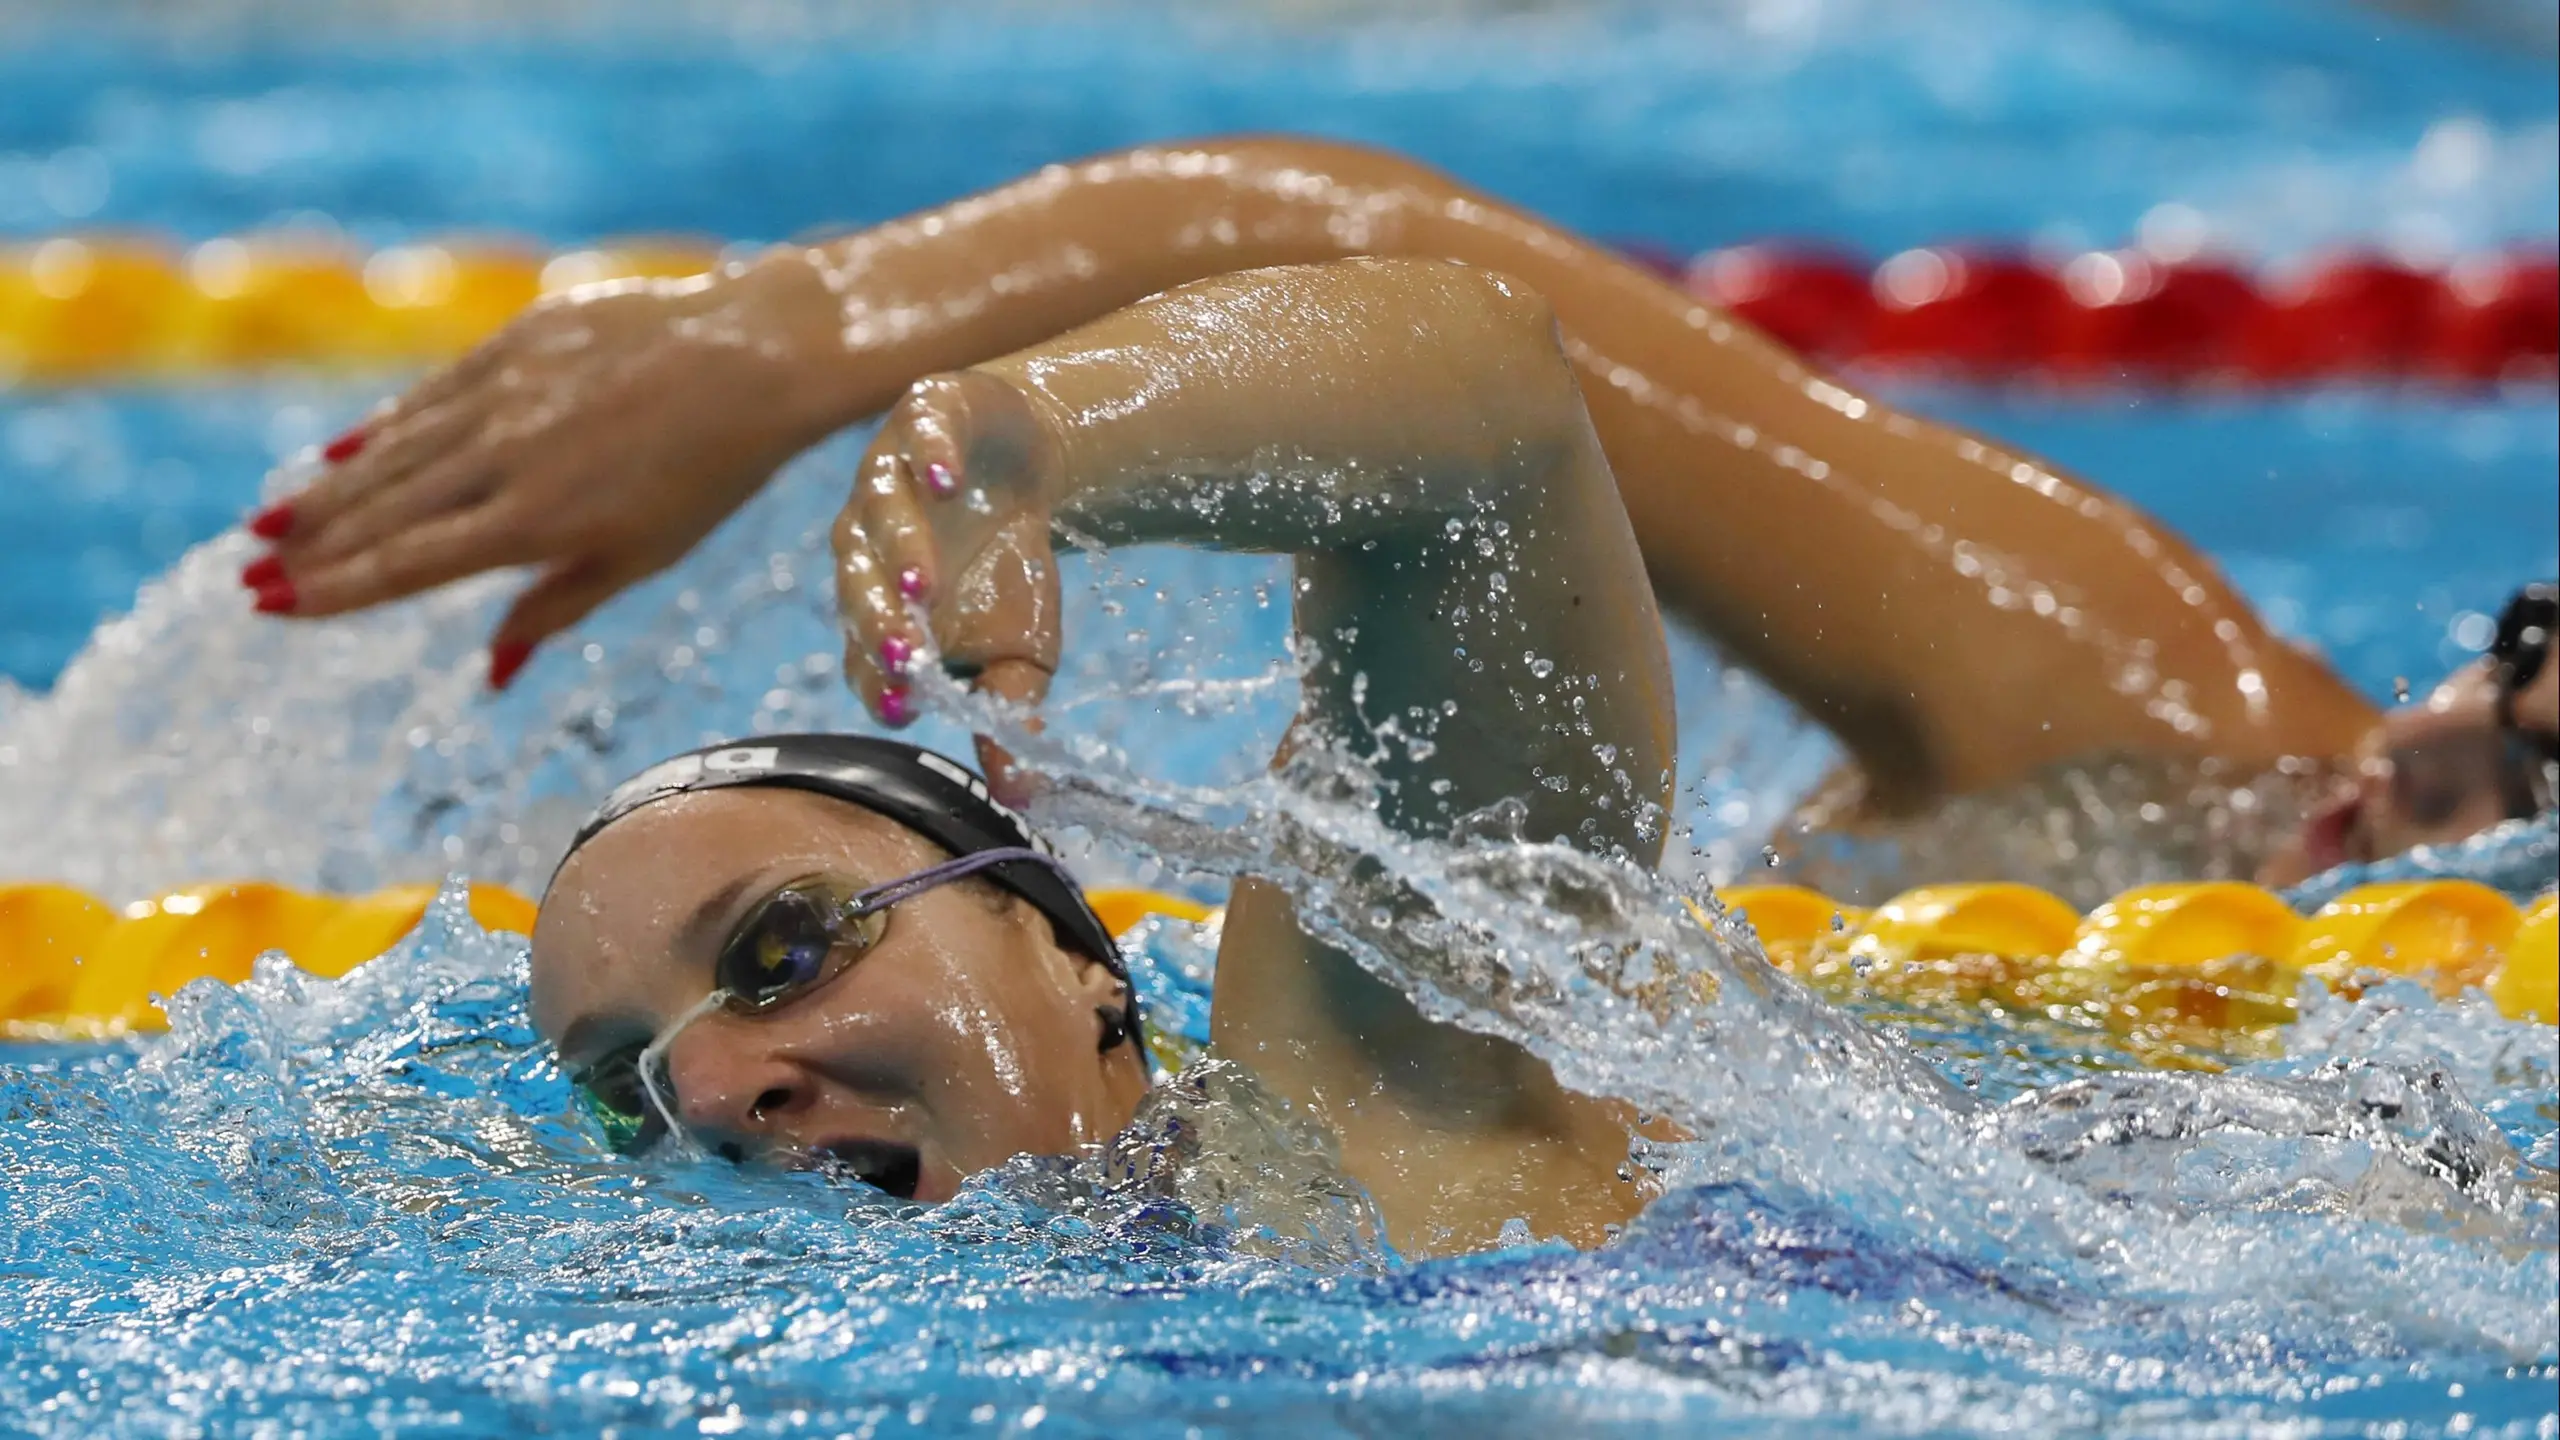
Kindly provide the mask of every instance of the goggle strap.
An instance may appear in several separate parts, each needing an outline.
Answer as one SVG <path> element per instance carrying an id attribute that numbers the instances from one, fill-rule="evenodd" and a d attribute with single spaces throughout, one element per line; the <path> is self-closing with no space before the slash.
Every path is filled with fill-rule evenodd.
<path id="1" fill-rule="evenodd" d="M 696 1020 L 725 1004 L 731 992 L 724 988 L 714 988 L 709 994 L 654 1036 L 635 1062 L 645 1095 L 671 1137 L 688 1147 L 693 1143 L 677 1115 L 672 1097 L 662 1091 L 659 1080 L 667 1052 L 676 1038 Z"/>
<path id="2" fill-rule="evenodd" d="M 1027 847 L 1001 847 L 974 852 L 859 892 L 848 904 L 846 915 L 851 919 L 894 905 L 922 892 L 999 865 L 1018 862 L 1038 863 L 1055 871 L 1072 886 L 1073 878 L 1053 855 Z"/>

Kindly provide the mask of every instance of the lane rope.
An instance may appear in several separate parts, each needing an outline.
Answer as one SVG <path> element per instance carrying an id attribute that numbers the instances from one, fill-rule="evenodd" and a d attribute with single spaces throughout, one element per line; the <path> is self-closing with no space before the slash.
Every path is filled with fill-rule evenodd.
<path id="1" fill-rule="evenodd" d="M 1622 253 L 1816 360 L 1880 372 L 1911 371 L 1975 380 L 2252 390 L 2331 382 L 2549 386 L 2560 373 L 2560 259 L 2547 249 L 2482 254 L 2421 266 L 2377 252 L 2345 252 L 2257 269 L 2211 255 L 2170 258 L 2130 247 L 2050 258 L 1999 245 L 1929 245 L 1873 261 L 1836 248 L 1768 242 L 1686 256 L 1631 242 Z M 699 274 L 722 261 L 721 245 L 700 239 L 637 237 L 553 252 L 519 239 L 467 237 L 363 251 L 329 235 L 287 233 L 215 238 L 184 249 L 150 237 L 93 233 L 0 243 L 0 384 L 47 386 L 214 378 L 272 368 L 398 369 L 461 354 L 539 298 L 594 281 Z"/>
<path id="2" fill-rule="evenodd" d="M 1994 1004 L 2026 1015 L 2078 1010 L 2164 1064 L 2290 1023 L 2305 976 L 2350 994 L 2388 977 L 2416 978 L 2447 998 L 2476 988 L 2511 1020 L 2560 1021 L 2554 967 L 2560 964 L 2560 897 L 2547 893 L 2522 910 L 2490 887 L 2456 879 L 2361 885 L 2305 917 L 2270 890 L 2231 881 L 2161 884 L 2131 890 L 2084 916 L 2048 892 L 2007 882 L 1919 887 L 1871 909 L 1841 905 L 1812 890 L 1783 885 L 1735 886 L 1716 893 L 1725 915 L 1692 903 L 1694 916 L 1710 929 L 1747 923 L 1773 964 L 1835 994 L 1915 1003 Z M 56 1041 L 109 1038 L 166 1027 L 156 1000 L 201 977 L 240 984 L 261 955 L 280 954 L 311 975 L 335 979 L 395 947 L 422 919 L 436 887 L 407 885 L 352 898 L 316 895 L 256 880 L 191 886 L 117 909 L 72 887 L 48 883 L 0 884 L 0 1038 Z M 1145 890 L 1096 890 L 1090 900 L 1115 935 L 1153 916 L 1214 925 L 1216 910 Z M 531 932 L 536 903 L 502 886 L 471 887 L 472 918 L 491 931 Z"/>

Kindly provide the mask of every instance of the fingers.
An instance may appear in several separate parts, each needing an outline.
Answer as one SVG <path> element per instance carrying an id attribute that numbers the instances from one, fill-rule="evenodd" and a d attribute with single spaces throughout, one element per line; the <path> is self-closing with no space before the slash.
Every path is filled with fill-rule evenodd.
<path id="1" fill-rule="evenodd" d="M 922 380 L 901 400 L 864 456 L 835 530 L 839 610 L 846 632 L 846 677 L 873 712 L 892 725 L 914 719 L 907 679 L 926 641 L 912 607 L 922 603 L 946 670 L 993 692 L 1036 704 L 1058 659 L 1058 585 L 1034 425 L 1020 396 L 990 377 L 965 374 Z"/>
<path id="2" fill-rule="evenodd" d="M 259 609 L 316 619 L 379 604 L 488 569 L 538 559 L 524 525 L 492 505 L 431 519 L 356 554 L 295 574 L 260 592 Z"/>
<path id="3" fill-rule="evenodd" d="M 915 718 L 907 683 L 908 671 L 920 652 L 920 637 L 914 634 L 893 570 L 861 521 L 862 501 L 858 496 L 840 515 L 834 533 L 837 567 L 838 608 L 846 639 L 844 669 L 848 681 L 871 710 L 888 724 L 902 725 Z M 866 457 L 867 470 L 877 457 Z"/>
<path id="4" fill-rule="evenodd" d="M 518 597 L 494 631 L 490 643 L 489 684 L 492 689 L 505 690 L 539 644 L 580 621 L 637 577 L 622 575 L 600 565 L 559 566 L 546 571 Z"/>
<path id="5" fill-rule="evenodd" d="M 427 377 L 395 400 L 385 402 L 320 450 L 326 469 L 301 490 L 252 516 L 247 527 L 259 537 L 284 544 L 311 536 L 368 495 L 449 448 L 478 424 L 485 407 L 475 388 L 492 365 L 503 335 Z"/>
<path id="6" fill-rule="evenodd" d="M 332 444 L 340 453 L 314 481 L 283 503 L 290 507 L 291 527 L 275 538 L 281 550 L 289 554 L 327 540 L 330 527 L 369 502 L 403 485 L 423 468 L 429 468 L 477 435 L 481 421 L 481 408 L 468 400 L 419 412 L 394 412 L 373 417 Z M 342 448 L 351 439 L 362 442 L 352 450 Z"/>
<path id="7" fill-rule="evenodd" d="M 898 597 L 903 601 L 924 601 L 931 592 L 935 567 L 934 540 L 918 491 L 916 461 L 911 457 L 883 453 L 874 463 L 869 456 L 858 476 L 855 504 L 860 508 L 860 524 L 888 570 Z M 956 469 L 945 464 L 940 473 L 947 476 L 956 474 Z"/>
<path id="8" fill-rule="evenodd" d="M 365 551 L 440 514 L 452 514 L 475 507 L 491 495 L 498 477 L 483 455 L 463 454 L 425 469 L 361 499 L 354 507 L 321 524 L 306 524 L 277 547 L 276 557 L 289 573 L 319 569 Z"/>

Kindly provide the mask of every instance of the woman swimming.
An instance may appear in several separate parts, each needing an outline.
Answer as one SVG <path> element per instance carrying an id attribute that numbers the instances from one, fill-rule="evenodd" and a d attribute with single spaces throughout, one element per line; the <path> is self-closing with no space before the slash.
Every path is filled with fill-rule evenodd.
<path id="1" fill-rule="evenodd" d="M 1445 261 L 1357 260 L 1238 273 L 1172 290 L 1017 354 L 915 383 L 865 454 L 836 536 L 849 673 L 883 720 L 905 719 L 908 676 L 927 657 L 1008 699 L 1036 700 L 1061 653 L 1053 527 L 1116 543 L 1177 543 L 1292 554 L 1306 670 L 1285 757 L 1352 742 L 1378 781 L 1382 819 L 1414 836 L 1443 837 L 1471 811 L 1520 804 L 1525 831 L 1649 864 L 1659 851 L 1673 758 L 1672 695 L 1662 629 L 1629 524 L 1544 299 L 1502 276 Z M 809 736 L 753 738 L 676 758 L 618 789 L 574 844 L 544 898 L 532 943 L 532 1013 L 583 1087 L 637 1136 L 678 1128 L 717 1154 L 828 1159 L 895 1193 L 933 1202 L 1015 1153 L 1059 1154 L 1103 1142 L 1128 1123 L 1148 1087 L 1130 982 L 1101 927 L 1019 821 L 958 765 L 892 741 Z M 1329 1124 L 1400 1249 L 1411 1255 L 1487 1246 L 1509 1218 L 1590 1245 L 1638 1209 L 1626 1107 L 1564 1091 L 1546 1065 L 1511 1043 L 1428 1022 L 1406 995 L 1303 931 L 1284 892 L 1251 879 L 1234 887 L 1223 924 L 1212 1017 L 1214 1048 Z"/>
<path id="2" fill-rule="evenodd" d="M 2549 590 L 2519 598 L 2504 648 L 2386 717 L 2313 656 L 2274 635 L 2200 554 L 2133 507 L 2027 457 L 1900 413 L 1827 380 L 1760 335 L 1608 252 L 1397 156 L 1323 141 L 1240 139 L 1139 149 L 1047 170 L 991 192 L 820 245 L 786 247 L 710 278 L 597 286 L 545 303 L 330 446 L 325 476 L 251 522 L 278 550 L 244 575 L 265 611 L 318 617 L 370 606 L 501 565 L 540 570 L 490 643 L 491 682 L 506 684 L 537 645 L 633 582 L 673 562 L 802 448 L 889 405 L 912 379 L 1030 345 L 1166 287 L 1234 270 L 1363 255 L 1447 257 L 1516 277 L 1549 298 L 1659 596 L 1843 741 L 1853 762 L 1780 839 L 1820 860 L 1825 837 L 1904 836 L 1897 873 L 1844 872 L 1831 882 L 1845 898 L 1922 879 L 2012 874 L 2090 902 L 2138 880 L 2255 872 L 2268 884 L 2458 836 L 2551 803 L 2560 668 L 2541 664 L 2552 623 Z M 2043 822 L 2095 812 L 2131 835 L 2132 868 L 2107 869 Z"/>

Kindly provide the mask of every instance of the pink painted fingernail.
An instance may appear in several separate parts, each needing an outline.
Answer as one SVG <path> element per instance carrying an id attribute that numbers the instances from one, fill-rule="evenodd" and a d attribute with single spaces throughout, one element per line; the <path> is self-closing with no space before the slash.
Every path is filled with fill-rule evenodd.
<path id="1" fill-rule="evenodd" d="M 928 463 L 925 468 L 927 484 L 936 494 L 947 496 L 957 489 L 956 479 L 948 467 L 938 461 Z"/>
<path id="2" fill-rule="evenodd" d="M 913 722 L 915 715 L 911 695 L 906 685 L 892 685 L 883 690 L 877 709 L 883 722 L 893 727 L 903 727 Z"/>
<path id="3" fill-rule="evenodd" d="M 893 635 L 884 639 L 878 647 L 884 669 L 893 674 L 904 674 L 914 658 L 915 650 L 913 643 L 903 636 Z"/>
<path id="4" fill-rule="evenodd" d="M 257 590 L 254 607 L 259 613 L 274 614 L 291 614 L 298 608 L 298 597 L 296 588 L 290 579 L 280 579 Z"/>
<path id="5" fill-rule="evenodd" d="M 283 564 L 278 557 L 270 555 L 257 559 L 243 569 L 240 579 L 243 586 L 253 591 L 260 590 L 285 578 Z"/>
<path id="6" fill-rule="evenodd" d="M 295 519 L 292 505 L 288 502 L 280 502 L 255 513 L 246 523 L 246 528 L 252 535 L 269 540 L 280 540 L 291 532 Z"/>
<path id="7" fill-rule="evenodd" d="M 898 588 L 902 596 L 911 600 L 923 598 L 926 588 L 924 575 L 919 567 L 910 566 L 901 569 L 897 577 Z"/>
<path id="8" fill-rule="evenodd" d="M 362 451 L 368 438 L 361 426 L 349 430 L 329 442 L 322 452 L 323 459 L 329 464 L 340 464 L 352 459 Z"/>

